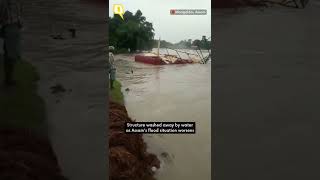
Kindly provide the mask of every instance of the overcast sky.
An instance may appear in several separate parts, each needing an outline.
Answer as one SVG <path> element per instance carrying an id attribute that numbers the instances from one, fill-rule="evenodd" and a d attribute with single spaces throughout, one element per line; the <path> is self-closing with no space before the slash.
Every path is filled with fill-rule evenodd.
<path id="1" fill-rule="evenodd" d="M 141 10 L 147 21 L 152 22 L 155 30 L 155 39 L 162 38 L 160 39 L 175 43 L 181 40 L 190 39 L 201 39 L 202 35 L 206 35 L 208 39 L 211 35 L 211 0 L 109 0 L 109 16 L 113 16 L 112 8 L 114 4 L 123 4 L 126 12 L 126 10 L 135 13 L 139 9 Z M 207 15 L 170 15 L 170 9 L 207 9 Z"/>

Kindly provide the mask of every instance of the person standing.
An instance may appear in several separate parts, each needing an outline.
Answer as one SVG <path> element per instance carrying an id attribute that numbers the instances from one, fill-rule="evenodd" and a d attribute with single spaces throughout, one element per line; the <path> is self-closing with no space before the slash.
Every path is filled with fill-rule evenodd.
<path id="1" fill-rule="evenodd" d="M 114 87 L 114 83 L 116 76 L 116 68 L 114 62 L 114 58 L 113 54 L 114 48 L 115 47 L 111 46 L 109 48 L 109 57 L 107 65 L 108 67 L 109 78 L 110 84 L 110 88 L 113 89 Z"/>
<path id="2" fill-rule="evenodd" d="M 17 61 L 21 59 L 21 35 L 22 21 L 21 17 L 22 11 L 22 6 L 20 0 L 0 0 L 0 35 L 3 40 L 4 60 L 5 85 L 10 86 L 15 85 L 15 82 L 13 78 L 14 68 Z"/>

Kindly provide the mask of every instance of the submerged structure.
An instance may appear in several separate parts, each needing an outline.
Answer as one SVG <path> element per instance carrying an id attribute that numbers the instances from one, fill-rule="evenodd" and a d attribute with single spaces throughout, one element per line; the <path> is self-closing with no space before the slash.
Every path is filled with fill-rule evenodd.
<path id="1" fill-rule="evenodd" d="M 158 65 L 175 64 L 187 64 L 196 63 L 192 60 L 183 59 L 176 57 L 178 56 L 170 55 L 159 56 L 152 53 L 148 53 L 141 55 L 137 55 L 135 56 L 135 60 L 136 62 L 140 62 L 148 64 Z"/>
<path id="2" fill-rule="evenodd" d="M 157 53 L 147 53 L 139 54 L 135 56 L 135 61 L 138 62 L 155 65 L 161 65 L 180 64 L 184 64 L 203 63 L 201 64 L 207 63 L 211 56 L 211 53 L 208 49 L 209 54 L 206 56 L 203 55 L 202 51 L 199 47 L 195 46 L 193 46 L 195 53 L 192 53 L 180 50 L 173 49 L 169 48 L 165 48 L 167 52 L 167 54 L 160 54 L 160 40 L 159 38 Z M 176 56 L 169 53 L 168 49 L 172 50 L 176 52 Z M 189 58 L 183 58 L 181 57 L 181 53 L 186 55 Z"/>

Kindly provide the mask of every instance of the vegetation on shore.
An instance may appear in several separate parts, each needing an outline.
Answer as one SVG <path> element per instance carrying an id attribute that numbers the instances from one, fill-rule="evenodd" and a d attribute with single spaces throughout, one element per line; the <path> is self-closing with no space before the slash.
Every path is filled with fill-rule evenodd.
<path id="1" fill-rule="evenodd" d="M 62 173 L 53 149 L 47 135 L 45 111 L 45 104 L 41 97 L 37 93 L 37 88 L 36 81 L 39 80 L 39 75 L 34 67 L 30 64 L 24 61 L 20 61 L 16 67 L 14 78 L 17 82 L 17 87 L 6 87 L 2 84 L 0 88 L 0 173 L 0 179 L 22 179 L 26 180 L 37 179 L 45 179 L 66 180 Z M 3 63 L 0 63 L 0 79 L 3 83 Z"/>
<path id="2" fill-rule="evenodd" d="M 109 45 L 115 47 L 116 51 L 120 50 L 121 51 L 128 51 L 129 48 L 131 52 L 135 52 L 137 50 L 151 50 L 153 43 L 154 33 L 153 24 L 147 21 L 139 9 L 134 15 L 131 11 L 126 11 L 123 16 L 124 20 L 118 15 L 113 16 L 108 18 L 109 28 Z"/>
<path id="3" fill-rule="evenodd" d="M 125 123 L 134 122 L 129 116 L 125 106 L 112 101 L 109 101 L 109 129 L 108 133 L 109 143 L 109 179 L 112 180 L 155 180 L 154 175 L 155 173 L 154 168 L 159 169 L 160 167 L 160 162 L 156 155 L 147 152 L 147 146 L 143 138 L 143 134 L 131 134 L 125 132 Z"/>
<path id="4" fill-rule="evenodd" d="M 193 45 L 194 46 L 198 47 L 201 49 L 211 49 L 211 46 L 212 44 L 210 40 L 208 40 L 206 36 L 203 36 L 201 40 L 198 39 L 192 40 L 193 39 L 183 40 L 177 43 L 173 43 L 165 41 L 166 40 L 161 40 L 160 43 L 160 48 L 164 48 L 181 49 L 191 49 Z M 158 40 L 154 40 L 154 44 L 153 46 L 154 48 L 158 47 Z"/>
<path id="5" fill-rule="evenodd" d="M 120 104 L 124 104 L 124 98 L 123 94 L 121 90 L 121 86 L 122 87 L 120 82 L 116 80 L 114 83 L 114 89 L 113 89 L 109 91 L 110 93 L 111 100 Z"/>
<path id="6" fill-rule="evenodd" d="M 0 125 L 2 127 L 7 127 L 26 128 L 31 129 L 38 128 L 42 127 L 45 119 L 45 103 L 37 93 L 37 88 L 36 81 L 39 80 L 39 75 L 34 67 L 30 64 L 25 61 L 21 61 L 17 64 L 14 76 L 17 82 L 17 86 L 11 88 L 5 87 L 1 84 L 0 101 L 0 114 L 1 118 Z M 0 79 L 3 80 L 3 63 L 1 63 L 0 68 Z"/>

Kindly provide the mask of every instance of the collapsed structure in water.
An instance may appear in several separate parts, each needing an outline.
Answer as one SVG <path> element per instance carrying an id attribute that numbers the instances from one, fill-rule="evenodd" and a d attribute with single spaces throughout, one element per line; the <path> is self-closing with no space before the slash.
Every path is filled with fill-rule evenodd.
<path id="1" fill-rule="evenodd" d="M 138 62 L 155 65 L 160 65 L 181 64 L 188 64 L 199 63 L 204 64 L 208 62 L 211 57 L 211 52 L 212 51 L 208 50 L 208 54 L 206 57 L 202 52 L 202 51 L 199 47 L 195 46 L 193 46 L 195 53 L 192 53 L 180 50 L 168 48 L 165 48 L 167 53 L 168 54 L 160 54 L 160 40 L 159 38 L 157 53 L 151 52 L 152 53 L 147 53 L 139 54 L 135 56 L 135 61 Z M 168 49 L 172 50 L 176 52 L 176 56 L 169 53 Z M 181 53 L 185 54 L 188 58 L 182 58 Z"/>

